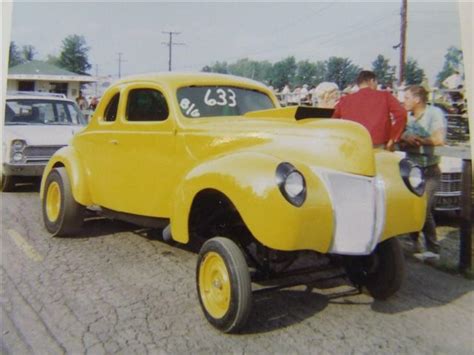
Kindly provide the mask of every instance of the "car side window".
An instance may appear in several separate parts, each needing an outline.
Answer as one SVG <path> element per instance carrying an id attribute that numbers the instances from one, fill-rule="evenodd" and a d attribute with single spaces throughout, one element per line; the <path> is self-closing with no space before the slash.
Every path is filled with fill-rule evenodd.
<path id="1" fill-rule="evenodd" d="M 169 114 L 168 106 L 164 95 L 159 91 L 152 89 L 134 89 L 130 91 L 128 96 L 126 116 L 128 121 L 163 121 L 167 119 Z"/>
<path id="2" fill-rule="evenodd" d="M 114 96 L 110 101 L 107 106 L 105 110 L 105 116 L 104 114 L 105 121 L 110 122 L 112 122 L 116 120 L 117 113 L 118 109 L 118 105 L 120 96 L 120 92 L 114 95 Z"/>

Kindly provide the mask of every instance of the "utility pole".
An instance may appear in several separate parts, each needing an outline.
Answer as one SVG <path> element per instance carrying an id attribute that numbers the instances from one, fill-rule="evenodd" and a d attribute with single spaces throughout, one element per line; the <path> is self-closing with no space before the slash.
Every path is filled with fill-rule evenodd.
<path id="1" fill-rule="evenodd" d="M 173 43 L 173 35 L 179 35 L 180 33 L 181 32 L 166 31 L 162 31 L 163 34 L 168 34 L 169 36 L 169 42 L 162 42 L 163 45 L 167 45 L 169 48 L 169 71 L 172 71 L 172 49 L 173 45 L 185 45 L 185 43 Z"/>
<path id="2" fill-rule="evenodd" d="M 95 80 L 96 78 L 95 87 L 95 95 L 97 98 L 98 94 L 98 83 L 97 85 L 98 75 L 99 66 L 97 63 L 95 66 Z"/>
<path id="3" fill-rule="evenodd" d="M 402 0 L 401 15 L 400 41 L 400 51 L 399 74 L 399 79 L 398 81 L 399 87 L 403 81 L 404 76 L 405 76 L 406 42 L 407 20 L 407 0 Z"/>
<path id="4" fill-rule="evenodd" d="M 126 62 L 126 61 L 122 59 L 122 57 L 123 53 L 121 52 L 116 53 L 118 54 L 118 77 L 120 80 L 121 76 L 121 66 L 122 62 Z"/>

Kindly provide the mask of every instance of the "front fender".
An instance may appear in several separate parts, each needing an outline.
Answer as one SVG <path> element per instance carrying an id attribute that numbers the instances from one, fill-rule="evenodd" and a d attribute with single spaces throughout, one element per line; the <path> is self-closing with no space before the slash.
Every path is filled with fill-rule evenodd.
<path id="1" fill-rule="evenodd" d="M 307 199 L 301 207 L 296 207 L 292 205 L 283 197 L 276 184 L 276 168 L 282 161 L 274 156 L 258 153 L 245 152 L 228 155 L 211 161 L 207 161 L 191 170 L 183 180 L 177 190 L 176 198 L 171 219 L 171 227 L 173 239 L 184 244 L 189 241 L 189 215 L 194 198 L 201 191 L 207 189 L 217 190 L 226 195 L 235 206 L 247 227 L 258 241 L 269 248 L 286 251 L 307 249 L 322 252 L 327 252 L 330 246 L 334 227 L 331 203 L 323 182 L 304 165 L 294 162 L 290 162 L 305 176 L 308 192 Z"/>
<path id="2" fill-rule="evenodd" d="M 375 154 L 378 175 L 383 179 L 385 187 L 386 213 L 385 224 L 381 239 L 385 240 L 391 237 L 411 232 L 420 231 L 425 221 L 426 211 L 426 195 L 420 197 L 411 192 L 406 186 L 402 179 L 400 172 L 399 164 L 401 157 L 389 152 L 382 150 L 377 150 Z"/>
<path id="3" fill-rule="evenodd" d="M 56 152 L 49 161 L 43 173 L 40 192 L 40 198 L 43 199 L 44 195 L 45 182 L 47 177 L 51 170 L 57 166 L 64 166 L 69 177 L 73 196 L 75 201 L 85 206 L 92 204 L 90 193 L 86 181 L 86 173 L 81 163 L 80 157 L 74 147 L 70 146 L 66 146 Z"/>

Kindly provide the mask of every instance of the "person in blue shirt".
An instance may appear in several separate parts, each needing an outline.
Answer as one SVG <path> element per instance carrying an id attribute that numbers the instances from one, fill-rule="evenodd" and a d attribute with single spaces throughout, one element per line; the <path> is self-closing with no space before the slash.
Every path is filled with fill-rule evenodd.
<path id="1" fill-rule="evenodd" d="M 443 111 L 437 107 L 428 104 L 428 92 L 421 86 L 412 86 L 406 89 L 404 104 L 409 114 L 405 131 L 401 138 L 401 143 L 412 147 L 429 146 L 439 146 L 444 145 L 445 141 L 447 126 L 446 120 Z M 424 171 L 426 182 L 427 208 L 426 215 L 426 220 L 422 230 L 425 238 L 426 250 L 439 254 L 439 244 L 437 240 L 436 227 L 432 211 L 434 206 L 436 189 L 440 181 L 441 173 L 439 166 L 440 160 L 440 156 L 415 153 L 407 153 L 407 157 L 421 167 Z M 411 237 L 413 241 L 415 251 L 419 252 L 421 248 L 419 241 L 419 233 L 412 233 Z"/>

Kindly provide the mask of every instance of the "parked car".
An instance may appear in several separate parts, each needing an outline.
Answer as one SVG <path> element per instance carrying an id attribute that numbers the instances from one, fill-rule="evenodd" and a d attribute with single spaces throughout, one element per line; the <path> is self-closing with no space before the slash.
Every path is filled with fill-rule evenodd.
<path id="1" fill-rule="evenodd" d="M 52 155 L 60 148 L 64 147 L 76 132 L 83 128 L 86 122 L 76 104 L 61 94 L 51 94 L 29 92 L 27 93 L 16 93 L 7 95 L 6 101 L 4 123 L 3 148 L 2 191 L 6 192 L 13 191 L 17 183 L 36 177 L 41 177 L 45 166 Z"/>
<path id="2" fill-rule="evenodd" d="M 152 228 L 163 228 L 163 239 L 201 245 L 196 268 L 197 294 L 205 315 L 211 324 L 224 332 L 233 332 L 244 326 L 252 305 L 252 283 L 260 283 L 291 273 L 304 273 L 304 269 L 290 269 L 295 257 L 311 252 L 315 259 L 326 258 L 344 267 L 350 280 L 378 299 L 386 299 L 399 289 L 403 278 L 404 258 L 396 236 L 421 229 L 425 218 L 424 179 L 420 168 L 390 152 L 373 148 L 368 130 L 356 123 L 342 120 L 318 119 L 321 110 L 309 107 L 280 107 L 276 97 L 267 87 L 254 81 L 231 76 L 212 74 L 171 73 L 139 76 L 118 81 L 106 91 L 88 126 L 74 137 L 71 145 L 56 151 L 45 169 L 40 191 L 44 223 L 47 230 L 55 236 L 73 236 L 81 232 L 86 208 L 100 209 L 105 216 L 122 219 Z"/>
<path id="3" fill-rule="evenodd" d="M 440 182 L 435 193 L 435 204 L 434 209 L 438 212 L 452 212 L 459 213 L 461 209 L 462 179 L 462 159 L 443 157 L 440 165 L 441 173 L 442 171 Z"/>

